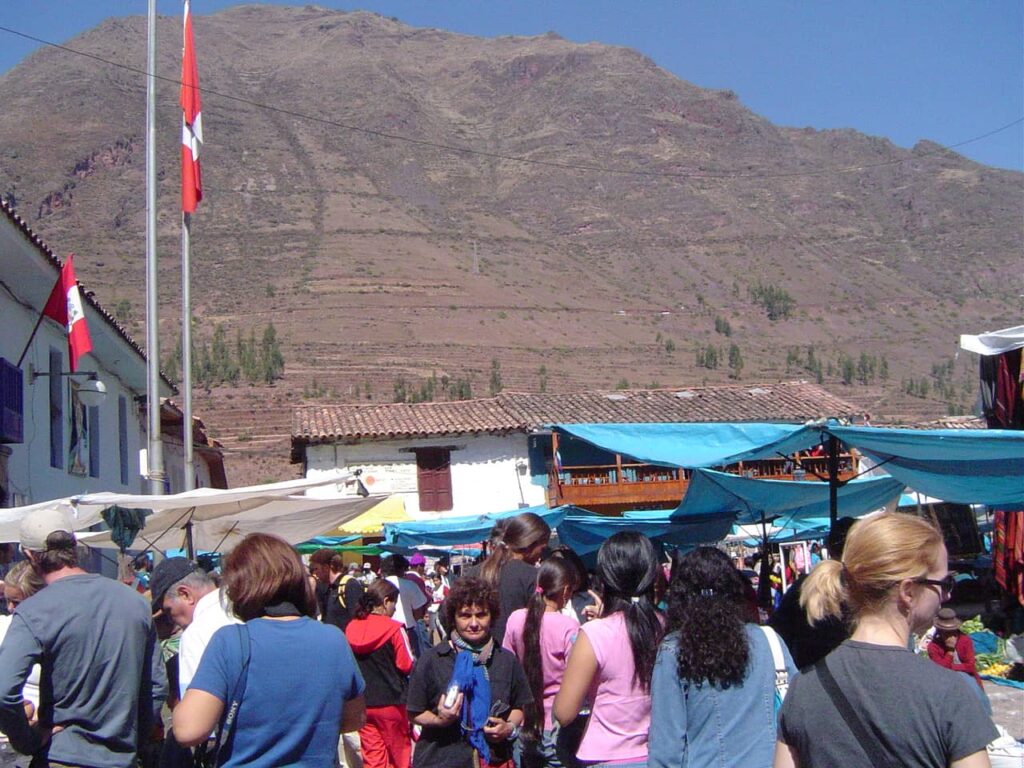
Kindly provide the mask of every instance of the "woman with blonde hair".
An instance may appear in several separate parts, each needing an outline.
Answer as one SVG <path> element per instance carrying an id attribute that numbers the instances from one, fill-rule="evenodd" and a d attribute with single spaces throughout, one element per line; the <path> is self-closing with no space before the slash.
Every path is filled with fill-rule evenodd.
<path id="1" fill-rule="evenodd" d="M 902 513 L 883 513 L 855 523 L 850 532 L 841 559 L 820 562 L 804 584 L 800 602 L 812 623 L 828 616 L 840 616 L 845 605 L 851 619 L 852 635 L 836 649 L 793 681 L 780 712 L 775 768 L 842 765 L 847 768 L 884 766 L 978 768 L 989 766 L 985 746 L 998 735 L 967 679 L 915 655 L 910 649 L 911 633 L 926 631 L 954 585 L 941 532 L 926 520 Z"/>

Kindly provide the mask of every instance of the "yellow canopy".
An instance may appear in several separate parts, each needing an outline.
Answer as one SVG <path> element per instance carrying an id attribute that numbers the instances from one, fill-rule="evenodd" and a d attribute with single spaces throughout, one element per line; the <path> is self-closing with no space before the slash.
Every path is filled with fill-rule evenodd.
<path id="1" fill-rule="evenodd" d="M 339 533 L 348 534 L 380 535 L 384 523 L 402 522 L 411 520 L 405 509 L 404 501 L 400 495 L 392 495 L 377 504 L 360 515 L 352 519 L 338 528 Z"/>

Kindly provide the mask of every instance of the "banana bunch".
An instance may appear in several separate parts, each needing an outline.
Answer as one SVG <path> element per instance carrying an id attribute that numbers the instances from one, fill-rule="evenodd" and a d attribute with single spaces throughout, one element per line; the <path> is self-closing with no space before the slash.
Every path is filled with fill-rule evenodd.
<path id="1" fill-rule="evenodd" d="M 1000 677 L 1005 677 L 1012 667 L 1012 665 L 1007 663 L 996 663 L 979 670 L 979 674 Z"/>

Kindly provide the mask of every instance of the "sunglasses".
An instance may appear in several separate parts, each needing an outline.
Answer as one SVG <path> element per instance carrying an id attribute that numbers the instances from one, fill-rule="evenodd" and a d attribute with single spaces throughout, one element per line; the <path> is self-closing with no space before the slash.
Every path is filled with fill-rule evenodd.
<path id="1" fill-rule="evenodd" d="M 940 588 L 943 594 L 950 595 L 956 583 L 955 577 L 956 573 L 950 572 L 947 576 L 940 580 L 932 579 L 921 577 L 913 579 L 913 583 L 936 586 Z"/>

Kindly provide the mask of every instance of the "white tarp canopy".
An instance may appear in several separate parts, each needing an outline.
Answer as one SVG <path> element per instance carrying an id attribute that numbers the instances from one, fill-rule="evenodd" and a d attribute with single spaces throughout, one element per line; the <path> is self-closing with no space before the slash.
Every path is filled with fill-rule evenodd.
<path id="1" fill-rule="evenodd" d="M 1024 347 L 1024 325 L 976 335 L 960 335 L 960 348 L 985 356 L 996 355 Z"/>
<path id="2" fill-rule="evenodd" d="M 62 498 L 23 507 L 0 509 L 0 542 L 18 542 L 20 520 L 33 510 L 55 507 L 65 508 L 73 519 L 76 530 L 82 531 L 102 521 L 101 512 L 111 506 L 152 510 L 132 549 L 153 545 L 161 550 L 183 546 L 185 525 L 192 523 L 193 544 L 196 550 L 230 549 L 243 536 L 253 532 L 273 533 L 293 544 L 309 539 L 348 521 L 381 501 L 382 496 L 339 496 L 330 498 L 301 495 L 306 489 L 332 487 L 338 493 L 343 485 L 355 482 L 355 474 L 340 471 L 311 478 L 227 490 L 204 488 L 172 495 L 145 495 L 98 493 Z M 115 548 L 108 531 L 82 533 L 80 539 L 91 546 Z"/>

